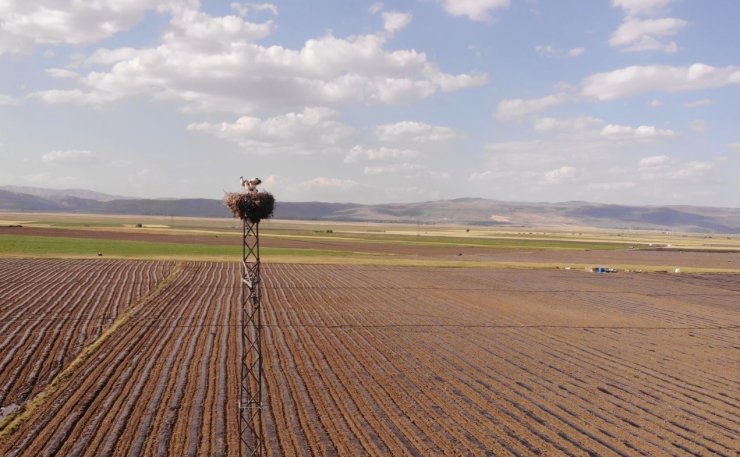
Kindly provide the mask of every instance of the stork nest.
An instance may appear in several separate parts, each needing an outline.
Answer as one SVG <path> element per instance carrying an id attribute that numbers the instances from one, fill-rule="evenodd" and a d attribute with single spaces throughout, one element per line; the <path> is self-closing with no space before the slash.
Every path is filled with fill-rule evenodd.
<path id="1" fill-rule="evenodd" d="M 225 203 L 232 212 L 234 216 L 244 220 L 248 220 L 254 223 L 258 223 L 262 220 L 271 218 L 273 214 L 275 200 L 272 194 L 268 192 L 257 192 L 253 193 L 227 193 L 224 198 Z"/>

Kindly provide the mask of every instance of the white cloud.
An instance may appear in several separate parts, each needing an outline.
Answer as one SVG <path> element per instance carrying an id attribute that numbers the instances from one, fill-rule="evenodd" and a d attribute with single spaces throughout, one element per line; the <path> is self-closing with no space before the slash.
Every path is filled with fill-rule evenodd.
<path id="1" fill-rule="evenodd" d="M 712 104 L 712 100 L 708 99 L 702 99 L 687 103 L 685 106 L 689 108 L 699 108 L 697 107 L 707 106 Z"/>
<path id="2" fill-rule="evenodd" d="M 738 142 L 736 142 L 728 144 L 728 148 L 736 152 L 740 152 L 740 141 Z"/>
<path id="3" fill-rule="evenodd" d="M 0 106 L 10 106 L 17 105 L 18 101 L 12 97 L 6 95 L 0 94 Z"/>
<path id="4" fill-rule="evenodd" d="M 232 2 L 230 6 L 232 10 L 244 18 L 253 12 L 267 12 L 273 15 L 278 15 L 278 9 L 276 5 L 269 3 L 244 3 Z"/>
<path id="5" fill-rule="evenodd" d="M 506 8 L 510 5 L 510 0 L 443 0 L 444 9 L 449 13 L 456 16 L 466 16 L 470 19 L 476 21 L 487 21 L 491 19 L 490 12 L 495 9 Z"/>
<path id="6" fill-rule="evenodd" d="M 539 133 L 544 133 L 562 131 L 583 131 L 599 125 L 603 124 L 603 120 L 598 118 L 588 116 L 567 118 L 557 118 L 547 117 L 534 119 L 534 129 Z"/>
<path id="7" fill-rule="evenodd" d="M 468 179 L 470 181 L 485 181 L 493 178 L 493 173 L 491 170 L 487 170 L 482 172 L 477 172 L 471 173 L 471 174 Z"/>
<path id="8" fill-rule="evenodd" d="M 619 182 L 610 182 L 592 183 L 587 185 L 588 189 L 608 191 L 623 190 L 635 188 L 638 184 L 633 181 L 623 181 Z"/>
<path id="9" fill-rule="evenodd" d="M 389 12 L 382 13 L 382 17 L 384 25 L 384 29 L 389 33 L 393 34 L 407 27 L 410 23 L 412 19 L 412 15 L 407 13 Z"/>
<path id="10" fill-rule="evenodd" d="M 662 11 L 670 4 L 672 0 L 612 0 L 612 5 L 615 7 L 620 7 L 624 9 L 628 16 L 643 15 L 651 15 Z"/>
<path id="11" fill-rule="evenodd" d="M 535 46 L 536 53 L 541 56 L 551 58 L 564 56 L 577 57 L 581 55 L 585 52 L 585 48 L 579 47 L 572 48 L 568 51 L 564 51 L 550 45 L 539 45 Z"/>
<path id="12" fill-rule="evenodd" d="M 235 12 L 237 14 L 242 17 L 246 17 L 249 13 L 250 10 L 248 6 L 237 2 L 232 2 L 230 5 L 231 10 Z"/>
<path id="13" fill-rule="evenodd" d="M 714 166 L 711 162 L 690 161 L 674 158 L 664 155 L 646 157 L 640 160 L 638 168 L 643 180 L 653 182 L 666 180 L 671 181 L 692 182 L 696 183 L 707 182 L 711 177 L 714 170 Z"/>
<path id="14" fill-rule="evenodd" d="M 24 180 L 33 183 L 41 183 L 50 181 L 52 178 L 52 174 L 49 172 L 42 172 L 36 174 L 23 176 Z"/>
<path id="15" fill-rule="evenodd" d="M 614 47 L 622 47 L 622 51 L 660 51 L 674 54 L 678 49 L 678 45 L 673 41 L 666 41 L 667 37 L 674 36 L 688 25 L 687 21 L 677 18 L 667 17 L 652 19 L 644 16 L 652 16 L 665 11 L 672 0 L 612 0 L 612 6 L 621 7 L 625 12 L 625 19 L 609 40 L 609 44 Z"/>
<path id="16" fill-rule="evenodd" d="M 41 158 L 42 162 L 47 163 L 61 163 L 76 164 L 89 163 L 96 160 L 96 156 L 89 150 L 55 150 L 45 154 Z"/>
<path id="17" fill-rule="evenodd" d="M 615 124 L 604 125 L 603 119 L 589 116 L 566 118 L 538 118 L 533 121 L 534 130 L 543 136 L 533 140 L 501 142 L 488 144 L 486 149 L 490 155 L 489 169 L 476 172 L 469 176 L 470 182 L 485 181 L 503 191 L 508 188 L 517 189 L 520 198 L 533 196 L 545 191 L 542 186 L 578 182 L 584 185 L 559 188 L 559 192 L 568 192 L 572 198 L 580 199 L 587 198 L 582 192 L 587 188 L 597 190 L 627 189 L 632 187 L 621 183 L 634 182 L 634 171 L 624 165 L 626 160 L 641 151 L 653 151 L 657 149 L 656 140 L 672 138 L 676 134 L 671 130 L 648 126 L 633 127 Z"/>
<path id="18" fill-rule="evenodd" d="M 55 187 L 59 186 L 70 187 L 79 185 L 79 180 L 73 176 L 53 174 L 53 173 L 46 171 L 32 174 L 22 175 L 18 178 L 25 182 L 34 185 L 46 187 Z"/>
<path id="19" fill-rule="evenodd" d="M 421 52 L 413 50 L 387 50 L 386 45 L 392 34 L 385 31 L 339 38 L 330 34 L 306 41 L 301 49 L 291 49 L 279 45 L 263 46 L 255 42 L 271 34 L 275 27 L 273 21 L 253 23 L 237 16 L 214 17 L 199 11 L 183 8 L 174 14 L 160 44 L 153 47 L 137 49 L 126 48 L 98 50 L 89 57 L 87 64 L 110 65 L 107 70 L 92 71 L 82 77 L 79 87 L 68 90 L 42 91 L 32 95 L 49 102 L 69 102 L 98 105 L 130 96 L 141 95 L 158 99 L 182 101 L 188 111 L 211 111 L 253 113 L 264 109 L 289 111 L 301 109 L 305 106 L 333 105 L 356 102 L 365 103 L 403 104 L 420 100 L 439 92 L 449 92 L 486 84 L 487 76 L 478 74 L 449 74 L 442 71 Z M 408 22 L 409 16 L 388 12 L 386 26 L 395 31 Z"/>
<path id="20" fill-rule="evenodd" d="M 535 48 L 536 53 L 541 56 L 546 57 L 552 57 L 556 56 L 560 54 L 559 50 L 550 45 L 536 45 Z"/>
<path id="21" fill-rule="evenodd" d="M 50 104 L 61 104 L 72 103 L 92 106 L 98 108 L 110 102 L 117 100 L 121 96 L 111 92 L 96 91 L 92 92 L 84 92 L 78 89 L 62 90 L 55 90 L 47 90 L 33 93 L 29 95 L 32 98 L 36 98 Z"/>
<path id="22" fill-rule="evenodd" d="M 378 161 L 400 159 L 406 159 L 418 157 L 421 154 L 417 150 L 382 147 L 375 149 L 367 148 L 357 145 L 352 148 L 347 155 L 344 160 L 345 163 L 351 163 L 363 161 Z"/>
<path id="23" fill-rule="evenodd" d="M 47 103 L 51 104 L 77 102 L 86 95 L 80 90 L 74 89 L 76 90 L 49 90 L 38 92 L 31 94 L 31 97 L 37 98 Z"/>
<path id="24" fill-rule="evenodd" d="M 60 68 L 51 68 L 46 70 L 46 73 L 50 75 L 51 77 L 61 79 L 70 79 L 79 78 L 79 74 L 76 72 L 68 69 Z"/>
<path id="25" fill-rule="evenodd" d="M 150 181 L 154 180 L 156 176 L 155 172 L 148 168 L 143 168 L 136 172 L 128 175 L 128 181 L 136 185 Z"/>
<path id="26" fill-rule="evenodd" d="M 627 18 L 614 33 L 609 40 L 609 44 L 614 47 L 623 47 L 623 51 L 661 51 L 671 53 L 678 51 L 678 45 L 674 42 L 664 42 L 659 39 L 675 35 L 680 31 L 689 23 L 685 20 L 674 18 L 647 19 Z"/>
<path id="27" fill-rule="evenodd" d="M 691 181 L 706 181 L 710 176 L 714 169 L 714 165 L 708 162 L 690 161 L 684 164 L 681 164 L 677 167 L 669 174 L 669 178 L 674 180 Z"/>
<path id="28" fill-rule="evenodd" d="M 649 104 L 651 107 L 656 108 L 662 106 L 662 102 L 661 101 L 657 99 L 653 99 Z"/>
<path id="29" fill-rule="evenodd" d="M 356 187 L 360 184 L 355 181 L 348 179 L 321 177 L 317 177 L 288 187 L 288 191 L 295 192 L 317 190 L 348 190 Z"/>
<path id="30" fill-rule="evenodd" d="M 375 3 L 369 7 L 368 12 L 371 14 L 376 14 L 382 10 L 384 6 L 382 2 L 378 2 L 376 3 Z"/>
<path id="31" fill-rule="evenodd" d="M 646 170 L 658 168 L 662 168 L 666 166 L 670 163 L 670 157 L 663 155 L 656 156 L 651 156 L 640 159 L 639 164 L 639 170 Z"/>
<path id="32" fill-rule="evenodd" d="M 717 161 L 699 161 L 688 159 L 672 158 L 667 152 L 674 154 L 686 154 L 684 145 L 665 141 L 678 136 L 673 130 L 648 125 L 632 126 L 604 122 L 596 117 L 582 116 L 567 118 L 539 118 L 533 120 L 533 130 L 541 135 L 529 140 L 491 143 L 486 146 L 487 163 L 468 175 L 469 186 L 484 186 L 493 195 L 506 195 L 507 199 L 532 201 L 541 199 L 588 200 L 597 197 L 617 202 L 629 200 L 655 202 L 658 197 L 674 202 L 686 201 L 686 195 L 698 189 L 705 191 L 715 182 L 715 171 Z"/>
<path id="33" fill-rule="evenodd" d="M 664 138 L 669 138 L 675 136 L 675 132 L 669 129 L 661 129 L 654 126 L 650 126 L 642 125 L 637 127 L 633 127 L 614 124 L 610 124 L 603 127 L 600 134 L 606 138 L 614 140 L 650 140 Z"/>
<path id="34" fill-rule="evenodd" d="M 251 7 L 256 11 L 265 11 L 269 12 L 274 15 L 278 15 L 278 9 L 276 5 L 269 3 L 250 3 L 252 4 L 247 4 Z"/>
<path id="35" fill-rule="evenodd" d="M 420 164 L 403 162 L 405 163 L 374 166 L 366 166 L 363 171 L 365 175 L 386 174 L 391 174 L 408 173 L 417 172 L 423 169 L 423 168 Z"/>
<path id="36" fill-rule="evenodd" d="M 503 120 L 520 120 L 554 106 L 559 105 L 567 101 L 567 96 L 563 93 L 558 93 L 535 99 L 505 99 L 498 103 L 495 118 Z"/>
<path id="37" fill-rule="evenodd" d="M 562 183 L 576 180 L 579 176 L 579 170 L 572 166 L 562 166 L 560 167 L 549 171 L 544 174 L 545 182 L 551 184 L 560 184 Z"/>
<path id="38" fill-rule="evenodd" d="M 581 166 L 588 168 L 593 161 L 603 157 L 599 150 L 592 151 L 590 142 L 559 139 L 549 140 L 532 140 L 501 142 L 487 144 L 485 148 L 489 155 L 489 161 L 487 169 L 471 174 L 468 180 L 490 182 L 492 186 L 498 186 L 500 190 L 511 189 L 527 192 L 523 189 L 530 189 L 541 186 L 545 181 L 545 174 L 552 172 L 550 181 L 556 179 L 557 173 L 553 172 L 564 165 L 563 163 L 577 163 Z"/>
<path id="39" fill-rule="evenodd" d="M 677 92 L 717 88 L 733 84 L 740 84 L 740 68 L 731 66 L 727 67 L 715 67 L 700 63 L 696 63 L 687 67 L 677 67 L 660 65 L 638 66 L 632 66 L 608 72 L 594 74 L 586 78 L 582 84 L 581 93 L 586 97 L 603 101 L 618 99 L 650 92 Z"/>
<path id="40" fill-rule="evenodd" d="M 319 107 L 315 108 L 306 108 L 300 113 L 293 112 L 269 118 L 262 118 L 243 116 L 232 123 L 225 122 L 216 124 L 206 122 L 190 124 L 187 129 L 194 131 L 199 131 L 211 134 L 219 138 L 235 142 L 243 148 L 256 153 L 290 152 L 299 153 L 310 153 L 329 150 L 336 147 L 353 133 L 352 128 L 338 121 L 339 113 L 327 108 Z"/>
<path id="41" fill-rule="evenodd" d="M 459 134 L 451 128 L 442 126 L 436 126 L 420 122 L 408 121 L 404 121 L 392 124 L 385 124 L 377 126 L 375 130 L 376 136 L 382 141 L 394 142 L 399 141 L 422 142 L 438 142 L 445 141 L 457 138 Z"/>
<path id="42" fill-rule="evenodd" d="M 262 186 L 266 188 L 272 188 L 280 181 L 280 177 L 277 175 L 273 174 L 262 180 Z"/>
<path id="43" fill-rule="evenodd" d="M 2 22 L 0 29 L 0 54 L 28 52 L 36 45 L 79 44 L 93 43 L 130 28 L 140 20 L 146 11 L 154 9 L 166 2 L 151 0 L 102 1 L 77 1 L 37 0 L 32 2 L 25 0 L 8 0 L 0 2 L 0 15 Z"/>
<path id="44" fill-rule="evenodd" d="M 600 130 L 588 130 L 586 135 L 562 136 L 532 140 L 492 143 L 485 146 L 489 156 L 488 167 L 470 175 L 469 181 L 488 181 L 502 192 L 513 188 L 520 198 L 527 195 L 540 195 L 543 190 L 542 185 L 564 183 L 569 181 L 583 183 L 583 186 L 568 188 L 573 198 L 587 198 L 581 191 L 589 184 L 610 183 L 634 181 L 634 170 L 628 166 L 630 158 L 641 151 L 655 150 L 655 146 L 644 141 L 615 141 L 599 134 Z M 650 160 L 644 162 L 649 165 Z"/>
<path id="45" fill-rule="evenodd" d="M 685 154 L 681 145 L 667 144 L 639 140 L 617 141 L 601 136 L 601 127 L 590 127 L 578 134 L 555 135 L 529 140 L 492 143 L 486 146 L 486 161 L 469 175 L 466 184 L 472 188 L 485 189 L 493 196 L 514 201 L 567 201 L 571 200 L 606 201 L 617 203 L 636 202 L 643 204 L 660 201 L 681 204 L 689 203 L 688 196 L 700 192 L 711 192 L 713 186 L 724 173 L 717 161 L 696 161 L 691 159 L 671 158 L 672 154 Z M 639 168 L 639 159 L 644 159 Z"/>
<path id="46" fill-rule="evenodd" d="M 691 121 L 691 129 L 696 132 L 699 133 L 704 133 L 706 130 L 706 121 L 699 119 Z"/>
<path id="47" fill-rule="evenodd" d="M 84 59 L 84 63 L 88 65 L 110 65 L 134 58 L 138 52 L 136 49 L 129 47 L 120 47 L 122 48 L 111 49 L 101 48 L 96 50 L 91 55 Z"/>
<path id="48" fill-rule="evenodd" d="M 237 16 L 212 16 L 200 11 L 187 9 L 174 15 L 170 23 L 170 27 L 163 36 L 163 40 L 170 50 L 198 54 L 212 52 L 223 52 L 238 43 L 246 44 L 255 42 L 270 35 L 274 29 L 274 23 L 271 19 L 262 23 L 254 23 Z"/>

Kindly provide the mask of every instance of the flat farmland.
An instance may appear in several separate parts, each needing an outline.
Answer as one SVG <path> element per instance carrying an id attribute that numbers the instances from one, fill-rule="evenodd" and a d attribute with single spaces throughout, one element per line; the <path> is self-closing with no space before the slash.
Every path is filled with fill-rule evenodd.
<path id="1" fill-rule="evenodd" d="M 63 261 L 53 260 L 4 260 L 0 265 L 0 406 L 21 405 L 44 388 L 58 373 L 86 347 L 99 338 L 103 331 L 133 304 L 137 302 L 158 284 L 174 266 L 173 262 L 85 261 Z"/>
<path id="2" fill-rule="evenodd" d="M 511 270 L 264 264 L 265 422 L 269 455 L 737 455 L 740 424 L 740 283 L 737 275 L 593 274 L 571 270 Z M 172 280 L 116 327 L 66 376 L 45 389 L 29 409 L 1 427 L 0 454 L 12 456 L 65 455 L 236 455 L 238 444 L 239 341 L 239 264 L 195 261 L 174 268 L 154 262 L 129 262 L 132 269 L 143 263 Z M 73 271 L 81 261 L 56 261 L 55 271 Z M 23 332 L 36 321 L 13 321 L 13 333 Z M 13 271 L 12 260 L 2 260 L 2 272 Z M 63 307 L 73 297 L 47 306 Z M 106 298 L 112 286 L 96 292 Z M 102 266 L 106 261 L 87 261 Z"/>
<path id="3" fill-rule="evenodd" d="M 677 267 L 686 272 L 740 273 L 740 243 L 733 237 L 718 236 L 645 234 L 553 232 L 540 232 L 526 234 L 488 230 L 470 235 L 459 227 L 426 234 L 417 233 L 416 229 L 399 230 L 386 232 L 381 228 L 335 227 L 323 223 L 298 230 L 284 222 L 269 221 L 262 234 L 262 252 L 266 261 L 272 263 L 329 263 L 408 266 L 430 266 L 516 268 L 578 268 L 606 265 L 623 270 L 672 271 Z M 226 261 L 233 259 L 234 246 L 239 244 L 239 234 L 230 229 L 217 230 L 205 226 L 198 229 L 144 228 L 109 226 L 76 228 L 40 226 L 0 226 L 0 257 L 25 256 L 72 258 L 96 258 L 99 251 L 107 258 L 121 258 Z"/>

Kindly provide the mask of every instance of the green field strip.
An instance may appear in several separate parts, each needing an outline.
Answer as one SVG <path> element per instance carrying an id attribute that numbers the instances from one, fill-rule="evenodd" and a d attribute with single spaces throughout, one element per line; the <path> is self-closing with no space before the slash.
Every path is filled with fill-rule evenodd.
<path id="1" fill-rule="evenodd" d="M 162 243 L 139 241 L 38 236 L 16 235 L 0 235 L 0 256 L 11 257 L 64 257 L 79 258 L 98 257 L 98 253 L 107 258 L 140 258 L 144 259 L 157 258 L 185 258 L 238 259 L 242 256 L 240 240 L 235 239 L 234 246 L 198 244 Z M 356 252 L 302 248 L 261 248 L 261 255 L 266 257 L 275 256 L 308 257 L 381 257 L 389 254 L 360 253 Z"/>

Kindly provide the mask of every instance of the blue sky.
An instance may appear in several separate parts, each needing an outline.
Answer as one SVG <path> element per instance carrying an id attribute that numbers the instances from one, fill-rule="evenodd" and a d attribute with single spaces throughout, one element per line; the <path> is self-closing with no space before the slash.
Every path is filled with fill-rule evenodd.
<path id="1" fill-rule="evenodd" d="M 95 2 L 11 0 L 0 4 L 0 184 L 62 188 L 86 188 L 114 194 L 147 197 L 220 197 L 224 191 L 238 190 L 238 176 L 259 176 L 279 199 L 293 201 L 399 202 L 471 197 L 529 201 L 587 201 L 630 204 L 685 204 L 740 207 L 740 103 L 739 2 L 732 0 L 558 0 L 426 0 L 389 2 L 327 1 L 262 3 L 182 0 L 112 0 Z"/>

